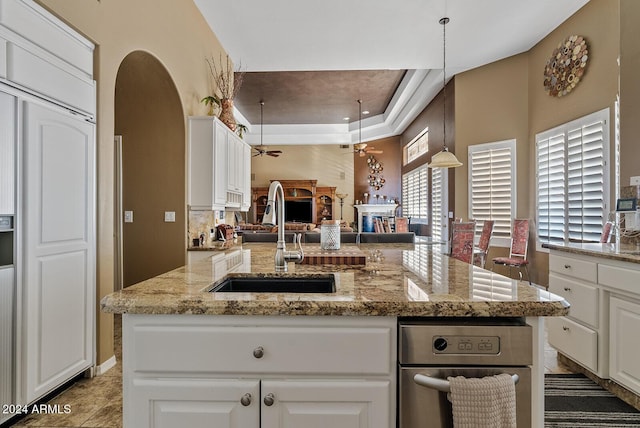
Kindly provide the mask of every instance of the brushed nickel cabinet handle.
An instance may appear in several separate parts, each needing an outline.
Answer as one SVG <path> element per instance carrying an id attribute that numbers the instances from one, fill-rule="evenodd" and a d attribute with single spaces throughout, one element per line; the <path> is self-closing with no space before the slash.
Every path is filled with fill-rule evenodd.
<path id="1" fill-rule="evenodd" d="M 262 358 L 264 355 L 264 350 L 262 346 L 259 346 L 253 350 L 253 356 L 258 359 Z"/>
<path id="2" fill-rule="evenodd" d="M 240 400 L 241 404 L 246 407 L 250 405 L 252 401 L 252 397 L 250 393 L 247 393 L 243 395 Z"/>
<path id="3" fill-rule="evenodd" d="M 275 400 L 274 394 L 273 393 L 269 393 L 264 397 L 263 401 L 266 406 L 271 406 L 274 404 Z"/>
<path id="4" fill-rule="evenodd" d="M 570 292 L 571 290 L 571 288 L 569 287 L 564 287 L 564 291 Z"/>

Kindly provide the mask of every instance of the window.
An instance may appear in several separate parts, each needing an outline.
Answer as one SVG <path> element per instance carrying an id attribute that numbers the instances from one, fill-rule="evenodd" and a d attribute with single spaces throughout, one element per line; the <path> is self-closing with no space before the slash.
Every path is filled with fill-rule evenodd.
<path id="1" fill-rule="evenodd" d="M 423 131 L 404 147 L 404 165 L 406 165 L 419 157 L 424 154 L 428 152 L 428 128 Z"/>
<path id="2" fill-rule="evenodd" d="M 608 161 L 609 131 L 607 126 L 608 108 L 536 135 L 537 211 L 538 238 L 540 242 L 598 242 L 608 211 Z"/>
<path id="3" fill-rule="evenodd" d="M 506 141 L 473 145 L 468 147 L 469 189 L 469 218 L 475 218 L 479 234 L 483 228 L 483 220 L 495 220 L 492 243 L 503 246 L 510 246 L 511 220 L 515 215 L 516 199 L 516 140 Z"/>
<path id="4" fill-rule="evenodd" d="M 411 223 L 428 223 L 428 191 L 427 166 L 423 165 L 407 173 L 402 176 L 402 199 L 403 215 L 411 218 Z"/>

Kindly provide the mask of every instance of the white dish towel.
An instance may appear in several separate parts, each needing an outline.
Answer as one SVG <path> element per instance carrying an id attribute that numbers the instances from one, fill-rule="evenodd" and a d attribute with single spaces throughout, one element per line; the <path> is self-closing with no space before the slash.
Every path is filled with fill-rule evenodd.
<path id="1" fill-rule="evenodd" d="M 481 378 L 467 378 L 460 376 L 448 378 L 451 391 L 449 397 L 452 405 L 454 428 L 479 428 L 483 427 L 500 428 L 516 428 L 516 405 L 515 384 L 509 373 Z"/>

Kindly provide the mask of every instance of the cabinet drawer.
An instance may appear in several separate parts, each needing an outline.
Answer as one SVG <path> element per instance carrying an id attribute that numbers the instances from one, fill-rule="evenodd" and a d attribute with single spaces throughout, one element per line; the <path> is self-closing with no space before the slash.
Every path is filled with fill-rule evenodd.
<path id="1" fill-rule="evenodd" d="M 392 341 L 393 335 L 390 327 L 281 327 L 190 325 L 170 326 L 138 325 L 134 327 L 129 343 L 134 347 L 130 352 L 132 370 L 136 372 L 152 372 L 249 373 L 254 374 L 267 373 L 370 374 L 389 374 L 392 370 L 392 350 L 396 345 Z"/>
<path id="2" fill-rule="evenodd" d="M 638 294 L 640 298 L 640 270 L 625 268 L 623 267 L 598 264 L 598 276 L 600 284 L 629 292 Z"/>
<path id="3" fill-rule="evenodd" d="M 575 281 L 564 276 L 551 272 L 549 275 L 549 291 L 565 298 L 571 304 L 569 316 L 579 320 L 596 328 L 598 327 L 599 308 L 598 301 L 598 288 L 587 283 Z"/>
<path id="4" fill-rule="evenodd" d="M 581 325 L 568 318 L 562 317 L 548 319 L 548 337 L 549 343 L 559 351 L 596 373 L 598 369 L 597 347 L 598 341 L 598 336 L 597 332 Z"/>
<path id="5" fill-rule="evenodd" d="M 556 272 L 576 278 L 581 279 L 595 283 L 597 282 L 597 268 L 594 262 L 552 254 L 549 259 L 549 268 L 550 272 Z"/>

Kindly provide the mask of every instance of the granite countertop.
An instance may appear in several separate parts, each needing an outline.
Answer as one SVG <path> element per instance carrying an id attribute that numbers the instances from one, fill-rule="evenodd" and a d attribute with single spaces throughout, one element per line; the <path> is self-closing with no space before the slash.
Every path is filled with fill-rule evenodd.
<path id="1" fill-rule="evenodd" d="M 362 244 L 358 246 L 367 256 L 366 265 L 297 265 L 290 262 L 288 275 L 334 273 L 336 277 L 336 292 L 329 294 L 299 293 L 214 293 L 207 292 L 227 275 L 274 274 L 275 243 L 249 243 L 226 250 L 225 258 L 208 258 L 160 275 L 104 297 L 101 302 L 102 311 L 113 313 L 168 314 L 249 315 L 359 315 L 382 316 L 469 317 L 559 316 L 568 314 L 569 304 L 561 297 L 544 290 L 451 258 L 441 253 L 440 245 L 416 244 Z"/>
<path id="2" fill-rule="evenodd" d="M 597 257 L 614 260 L 636 263 L 640 263 L 640 247 L 635 245 L 608 243 L 567 243 L 565 244 L 543 244 L 544 248 L 570 253 Z"/>

